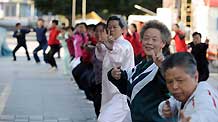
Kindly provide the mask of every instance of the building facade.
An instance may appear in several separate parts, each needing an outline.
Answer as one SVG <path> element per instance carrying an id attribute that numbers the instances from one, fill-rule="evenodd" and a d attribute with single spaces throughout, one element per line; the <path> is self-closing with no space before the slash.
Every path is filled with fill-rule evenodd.
<path id="1" fill-rule="evenodd" d="M 11 17 L 33 17 L 35 15 L 35 11 L 34 2 L 33 0 L 0 0 L 0 18 Z"/>

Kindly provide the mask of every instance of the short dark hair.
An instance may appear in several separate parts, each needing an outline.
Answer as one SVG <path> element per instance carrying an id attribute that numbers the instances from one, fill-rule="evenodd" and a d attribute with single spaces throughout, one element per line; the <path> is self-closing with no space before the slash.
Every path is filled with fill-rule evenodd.
<path id="1" fill-rule="evenodd" d="M 94 30 L 96 26 L 95 24 L 90 24 L 86 27 L 89 29 L 94 31 Z"/>
<path id="2" fill-rule="evenodd" d="M 74 31 L 75 28 L 71 26 L 69 26 L 65 28 L 67 29 L 65 30 L 70 30 Z"/>
<path id="3" fill-rule="evenodd" d="M 113 20 L 115 20 L 119 22 L 119 26 L 122 28 L 126 27 L 125 26 L 124 22 L 122 22 L 121 18 L 117 16 L 110 16 L 107 21 L 107 26 L 108 28 L 108 23 Z"/>
<path id="4" fill-rule="evenodd" d="M 40 21 L 44 22 L 44 19 L 40 18 L 37 20 Z"/>
<path id="5" fill-rule="evenodd" d="M 131 25 L 135 28 L 135 32 L 137 32 L 137 27 L 135 23 L 131 23 Z"/>
<path id="6" fill-rule="evenodd" d="M 102 22 L 100 22 L 97 24 L 96 25 L 94 29 L 94 32 L 98 26 L 102 26 L 104 30 L 105 29 L 106 31 L 106 24 Z"/>
<path id="7" fill-rule="evenodd" d="M 87 28 L 87 24 L 85 22 L 81 22 L 81 23 L 78 24 L 80 25 L 84 25 L 85 27 L 86 28 Z"/>
<path id="8" fill-rule="evenodd" d="M 15 27 L 16 26 L 17 27 L 21 25 L 21 23 L 16 23 Z"/>
<path id="9" fill-rule="evenodd" d="M 195 32 L 194 32 L 192 35 L 193 38 L 195 35 L 199 35 L 201 39 L 201 36 L 202 38 L 201 33 Z"/>
<path id="10" fill-rule="evenodd" d="M 52 20 L 52 23 L 56 24 L 57 26 L 58 24 L 58 20 Z"/>
<path id="11" fill-rule="evenodd" d="M 161 66 L 161 71 L 164 76 L 166 75 L 164 74 L 167 70 L 175 67 L 179 67 L 184 68 L 185 72 L 191 76 L 195 76 L 194 75 L 197 70 L 197 65 L 196 61 L 194 57 L 191 53 L 187 52 L 179 52 L 168 56 L 162 63 Z"/>
<path id="12" fill-rule="evenodd" d="M 173 24 L 178 28 L 179 28 L 181 27 L 177 24 Z"/>

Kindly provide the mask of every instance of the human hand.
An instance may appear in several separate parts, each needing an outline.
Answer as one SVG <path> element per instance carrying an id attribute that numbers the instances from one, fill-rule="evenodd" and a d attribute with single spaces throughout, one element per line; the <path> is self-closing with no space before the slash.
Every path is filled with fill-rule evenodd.
<path id="1" fill-rule="evenodd" d="M 210 39 L 206 38 L 205 43 L 208 44 L 209 44 L 209 40 Z"/>
<path id="2" fill-rule="evenodd" d="M 116 67 L 112 69 L 111 74 L 114 79 L 119 80 L 121 77 L 121 71 L 120 67 Z"/>
<path id="3" fill-rule="evenodd" d="M 108 31 L 108 36 L 107 34 L 106 39 L 103 43 L 108 50 L 112 51 L 113 50 L 113 46 L 115 38 L 110 34 L 110 31 Z"/>
<path id="4" fill-rule="evenodd" d="M 29 29 L 31 30 L 29 31 L 34 32 L 34 29 L 32 28 Z"/>
<path id="5" fill-rule="evenodd" d="M 172 114 L 170 106 L 170 102 L 168 100 L 164 103 L 163 108 L 163 110 L 162 110 L 164 117 L 168 118 L 172 117 L 173 114 Z"/>
<path id="6" fill-rule="evenodd" d="M 160 50 L 156 55 L 154 51 L 153 50 L 152 57 L 152 58 L 155 64 L 160 67 L 163 60 L 164 60 L 164 56 L 162 52 L 162 49 L 160 49 Z"/>
<path id="7" fill-rule="evenodd" d="M 108 36 L 106 32 L 105 33 L 105 29 L 104 32 L 103 32 L 98 35 L 98 42 L 100 43 L 104 43 L 107 39 Z"/>
<path id="8" fill-rule="evenodd" d="M 191 118 L 190 116 L 186 116 L 184 115 L 184 111 L 182 110 L 178 113 L 180 114 L 180 118 L 181 122 L 190 122 Z"/>

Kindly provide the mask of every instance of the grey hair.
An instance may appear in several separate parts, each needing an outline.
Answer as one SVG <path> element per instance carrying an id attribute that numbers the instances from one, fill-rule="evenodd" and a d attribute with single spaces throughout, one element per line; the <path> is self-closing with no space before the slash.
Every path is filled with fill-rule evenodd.
<path id="1" fill-rule="evenodd" d="M 180 53 L 175 53 L 169 56 L 162 62 L 161 67 L 161 72 L 164 76 L 165 78 L 165 72 L 169 69 L 176 67 L 184 68 L 185 72 L 191 76 L 194 77 L 195 74 L 197 70 L 197 65 L 196 61 L 194 57 L 191 53 L 185 52 L 178 52 Z"/>
<path id="2" fill-rule="evenodd" d="M 145 31 L 151 28 L 153 28 L 159 30 L 161 35 L 161 38 L 164 43 L 169 45 L 171 40 L 171 34 L 169 30 L 166 25 L 165 25 L 157 20 L 151 20 L 147 22 L 146 22 L 144 26 L 143 26 L 141 30 L 140 35 L 141 40 L 142 40 L 144 35 Z"/>

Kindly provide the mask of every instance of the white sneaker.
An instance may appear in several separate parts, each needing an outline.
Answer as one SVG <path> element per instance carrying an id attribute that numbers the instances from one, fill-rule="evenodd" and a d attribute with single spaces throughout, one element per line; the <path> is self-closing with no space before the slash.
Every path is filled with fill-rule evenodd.
<path id="1" fill-rule="evenodd" d="M 51 67 L 53 68 L 49 69 L 49 72 L 56 72 L 58 70 L 57 67 Z"/>

